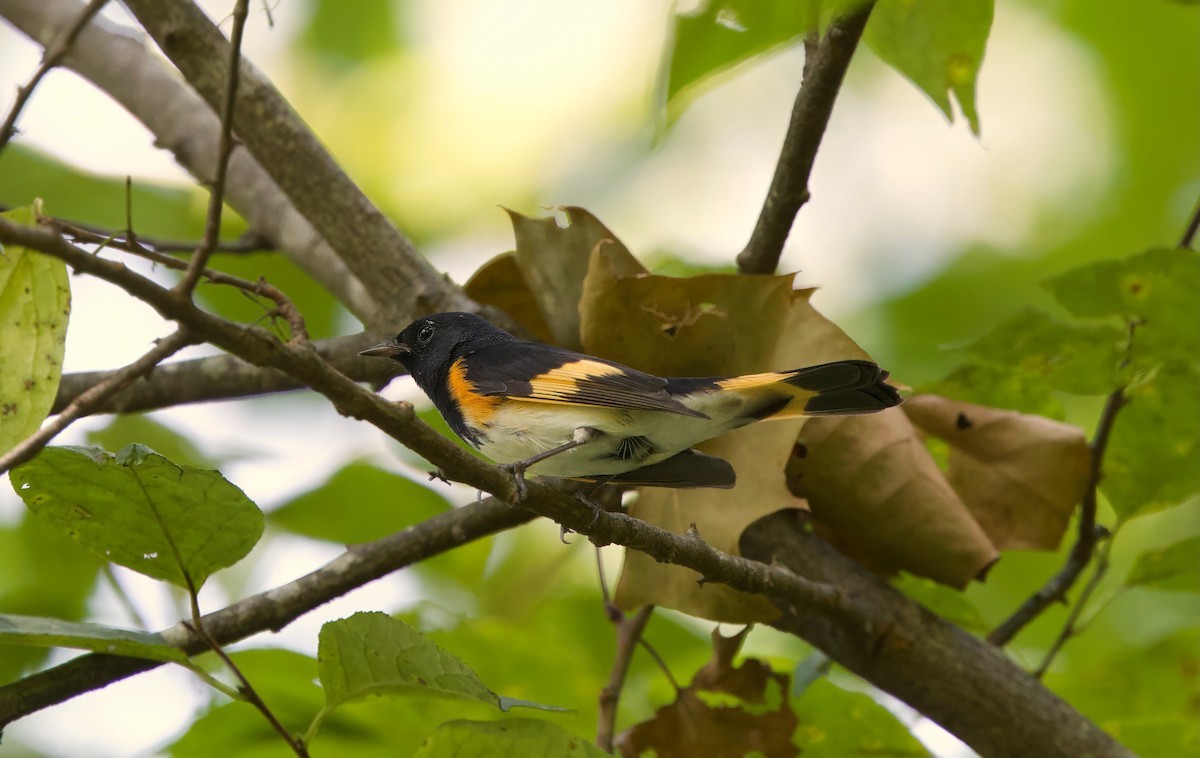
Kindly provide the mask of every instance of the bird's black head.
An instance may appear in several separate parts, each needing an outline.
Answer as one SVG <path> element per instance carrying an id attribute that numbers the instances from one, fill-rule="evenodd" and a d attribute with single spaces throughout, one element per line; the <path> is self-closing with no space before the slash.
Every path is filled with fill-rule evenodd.
<path id="1" fill-rule="evenodd" d="M 418 319 L 410 324 L 394 338 L 363 351 L 359 355 L 391 358 L 402 364 L 426 393 L 431 395 L 454 361 L 484 346 L 515 339 L 511 334 L 472 314 L 457 312 L 446 312 Z"/>

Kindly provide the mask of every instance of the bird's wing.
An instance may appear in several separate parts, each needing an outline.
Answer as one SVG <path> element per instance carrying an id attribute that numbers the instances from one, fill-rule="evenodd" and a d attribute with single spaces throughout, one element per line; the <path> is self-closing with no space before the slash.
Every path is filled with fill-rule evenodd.
<path id="1" fill-rule="evenodd" d="M 705 415 L 682 404 L 666 391 L 667 380 L 608 361 L 545 344 L 524 342 L 507 342 L 489 346 L 468 356 L 466 362 L 466 377 L 477 393 L 487 396 L 499 396 L 535 402 L 609 407 L 630 410 L 654 410 L 704 418 Z"/>

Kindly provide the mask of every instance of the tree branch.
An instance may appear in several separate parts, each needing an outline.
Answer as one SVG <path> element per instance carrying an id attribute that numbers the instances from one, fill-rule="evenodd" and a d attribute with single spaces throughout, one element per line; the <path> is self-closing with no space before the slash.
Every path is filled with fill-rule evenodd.
<path id="1" fill-rule="evenodd" d="M 1129 758 L 1133 755 L 1103 730 L 1010 661 L 1000 650 L 969 634 L 917 604 L 805 529 L 798 510 L 778 512 L 753 524 L 742 536 L 739 549 L 746 557 L 783 566 L 811 580 L 834 585 L 872 612 L 864 624 L 837 618 L 823 609 L 804 607 L 767 593 L 784 614 L 771 625 L 803 638 L 864 679 L 904 701 L 951 732 L 980 754 L 994 758 L 1110 756 Z"/>
<path id="2" fill-rule="evenodd" d="M 354 589 L 390 573 L 446 551 L 528 521 L 534 516 L 491 499 L 443 513 L 382 539 L 354 547 L 321 568 L 290 583 L 239 601 L 204 617 L 204 626 L 219 644 L 227 645 L 264 630 L 279 630 L 307 612 Z M 157 661 L 102 654 L 87 654 L 0 688 L 0 727 L 42 709 L 161 665 Z M 181 623 L 163 633 L 167 640 L 192 656 L 206 651 L 208 645 Z"/>
<path id="3" fill-rule="evenodd" d="M 774 272 L 799 209 L 810 197 L 808 183 L 817 153 L 845 74 L 873 7 L 872 1 L 831 25 L 823 40 L 816 47 L 812 61 L 806 53 L 804 82 L 797 96 L 774 176 L 752 235 L 737 259 L 740 273 L 769 274 Z M 812 46 L 806 44 L 806 50 L 812 51 Z"/>
<path id="4" fill-rule="evenodd" d="M 18 87 L 16 100 L 4 122 L 0 127 L 0 152 L 16 133 L 16 123 L 22 110 L 41 81 L 49 71 L 58 66 L 70 50 L 81 31 L 100 10 L 108 0 L 90 0 L 86 7 L 79 11 L 74 21 L 59 34 L 55 36 L 54 41 L 46 46 L 41 64 L 26 85 Z"/>

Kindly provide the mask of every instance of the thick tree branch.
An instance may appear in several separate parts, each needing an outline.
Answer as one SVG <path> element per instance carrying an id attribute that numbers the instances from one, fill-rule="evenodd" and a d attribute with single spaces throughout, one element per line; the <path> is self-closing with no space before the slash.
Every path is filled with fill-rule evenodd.
<path id="1" fill-rule="evenodd" d="M 752 274 L 769 274 L 774 272 L 799 209 L 810 197 L 808 183 L 817 153 L 845 74 L 873 7 L 872 1 L 831 25 L 825 37 L 815 47 L 806 43 L 806 50 L 813 54 L 812 58 L 806 53 L 804 82 L 797 96 L 774 176 L 752 235 L 737 259 L 740 272 Z"/>
<path id="2" fill-rule="evenodd" d="M 1133 756 L 1127 749 L 1012 662 L 1001 651 L 926 610 L 805 529 L 797 511 L 782 511 L 756 522 L 741 536 L 741 553 L 763 562 L 774 562 L 812 580 L 837 586 L 872 612 L 867 623 L 849 623 L 820 609 L 806 608 L 768 594 L 784 614 L 771 625 L 811 642 L 839 663 L 881 689 L 905 701 L 967 743 L 975 751 L 990 758 Z"/>
<path id="3" fill-rule="evenodd" d="M 39 84 L 48 72 L 60 64 L 62 60 L 70 50 L 80 32 L 99 11 L 106 4 L 107 0 L 92 0 L 79 11 L 76 18 L 54 38 L 53 42 L 45 46 L 42 62 L 27 84 L 18 88 L 17 97 L 4 122 L 0 127 L 0 152 L 16 133 L 16 123 L 23 109 Z"/>
<path id="4" fill-rule="evenodd" d="M 97 17 L 83 30 L 63 65 L 81 75 L 122 105 L 154 135 L 157 144 L 171 151 L 181 166 L 203 183 L 213 182 L 220 124 L 212 109 L 145 47 L 140 34 Z M 385 332 L 397 331 L 394 315 L 383 312 L 334 251 L 280 190 L 278 186 L 244 149 L 234 148 L 230 162 L 225 200 L 243 216 L 257 235 L 270 239 L 279 249 L 341 301 L 362 323 Z M 43 45 L 51 45 L 57 30 L 76 17 L 83 5 L 75 0 L 0 0 L 0 14 L 21 32 Z"/>

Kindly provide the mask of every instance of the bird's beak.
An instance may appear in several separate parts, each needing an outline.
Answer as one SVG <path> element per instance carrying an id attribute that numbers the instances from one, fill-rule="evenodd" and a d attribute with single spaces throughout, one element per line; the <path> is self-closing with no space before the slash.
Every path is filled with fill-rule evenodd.
<path id="1" fill-rule="evenodd" d="M 389 340 L 373 346 L 359 353 L 360 356 L 393 358 L 411 352 L 407 346 L 399 343 L 394 340 Z"/>

